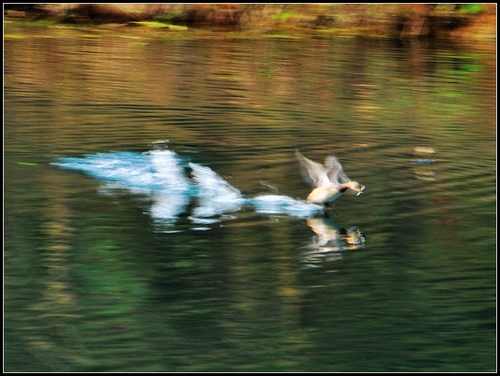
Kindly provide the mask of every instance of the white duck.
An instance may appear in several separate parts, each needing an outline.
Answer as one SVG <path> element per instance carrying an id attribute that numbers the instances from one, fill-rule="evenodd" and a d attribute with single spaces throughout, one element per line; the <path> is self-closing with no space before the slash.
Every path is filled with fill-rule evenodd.
<path id="1" fill-rule="evenodd" d="M 341 196 L 348 188 L 357 191 L 357 197 L 366 190 L 365 186 L 355 181 L 351 181 L 345 174 L 339 161 L 333 156 L 328 156 L 325 161 L 325 165 L 314 162 L 305 157 L 296 149 L 295 154 L 301 165 L 304 179 L 315 188 L 309 194 L 306 199 L 309 202 L 317 204 L 327 204 Z"/>

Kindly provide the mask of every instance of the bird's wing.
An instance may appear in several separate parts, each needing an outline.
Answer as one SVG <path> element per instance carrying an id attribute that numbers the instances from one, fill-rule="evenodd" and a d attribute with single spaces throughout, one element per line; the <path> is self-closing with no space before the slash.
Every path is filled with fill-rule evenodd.
<path id="1" fill-rule="evenodd" d="M 335 184 L 339 184 L 345 183 L 350 181 L 350 180 L 343 171 L 342 167 L 340 163 L 335 156 L 328 156 L 325 160 L 325 166 L 327 175 L 330 181 Z"/>
<path id="2" fill-rule="evenodd" d="M 296 150 L 295 153 L 297 159 L 299 160 L 302 174 L 306 182 L 308 182 L 311 186 L 316 187 L 324 185 L 330 183 L 325 169 L 321 164 L 314 162 L 309 159 L 305 157 Z"/>

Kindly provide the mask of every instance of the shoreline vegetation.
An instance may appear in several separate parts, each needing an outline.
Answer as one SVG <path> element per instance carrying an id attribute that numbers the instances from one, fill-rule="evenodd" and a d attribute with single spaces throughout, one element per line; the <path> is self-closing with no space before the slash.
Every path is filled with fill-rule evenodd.
<path id="1" fill-rule="evenodd" d="M 307 34 L 333 36 L 416 39 L 427 38 L 449 38 L 468 41 L 489 41 L 496 42 L 496 4 L 4 4 L 4 25 L 28 23 L 32 27 L 92 27 L 110 25 L 150 28 L 167 32 L 181 32 L 195 29 L 213 32 L 225 32 L 275 34 L 294 36 Z"/>

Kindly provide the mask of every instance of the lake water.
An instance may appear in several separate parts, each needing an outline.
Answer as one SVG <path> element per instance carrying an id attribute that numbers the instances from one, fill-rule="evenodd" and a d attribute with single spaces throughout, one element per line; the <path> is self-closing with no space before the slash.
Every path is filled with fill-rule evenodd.
<path id="1" fill-rule="evenodd" d="M 4 45 L 4 305 L 5 371 L 439 371 L 495 371 L 496 365 L 496 47 L 459 45 L 449 42 L 367 40 L 350 38 L 304 37 L 287 38 L 274 34 L 250 35 L 191 31 L 174 35 L 115 28 L 93 30 L 7 30 Z M 325 210 L 303 202 L 310 189 L 302 179 L 294 149 L 319 162 L 332 153 L 339 158 L 347 175 L 367 187 L 363 195 L 345 194 Z"/>

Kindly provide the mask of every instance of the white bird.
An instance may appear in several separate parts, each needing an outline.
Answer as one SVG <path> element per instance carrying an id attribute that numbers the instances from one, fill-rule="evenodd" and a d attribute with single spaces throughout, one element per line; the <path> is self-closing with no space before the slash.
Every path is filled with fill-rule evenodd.
<path id="1" fill-rule="evenodd" d="M 305 157 L 296 149 L 295 154 L 301 165 L 304 179 L 314 188 L 305 199 L 309 202 L 317 204 L 326 204 L 340 197 L 347 189 L 351 189 L 357 192 L 357 196 L 364 192 L 367 187 L 355 181 L 351 181 L 345 174 L 339 161 L 333 156 L 327 156 L 324 166 L 318 163 L 312 161 Z"/>

